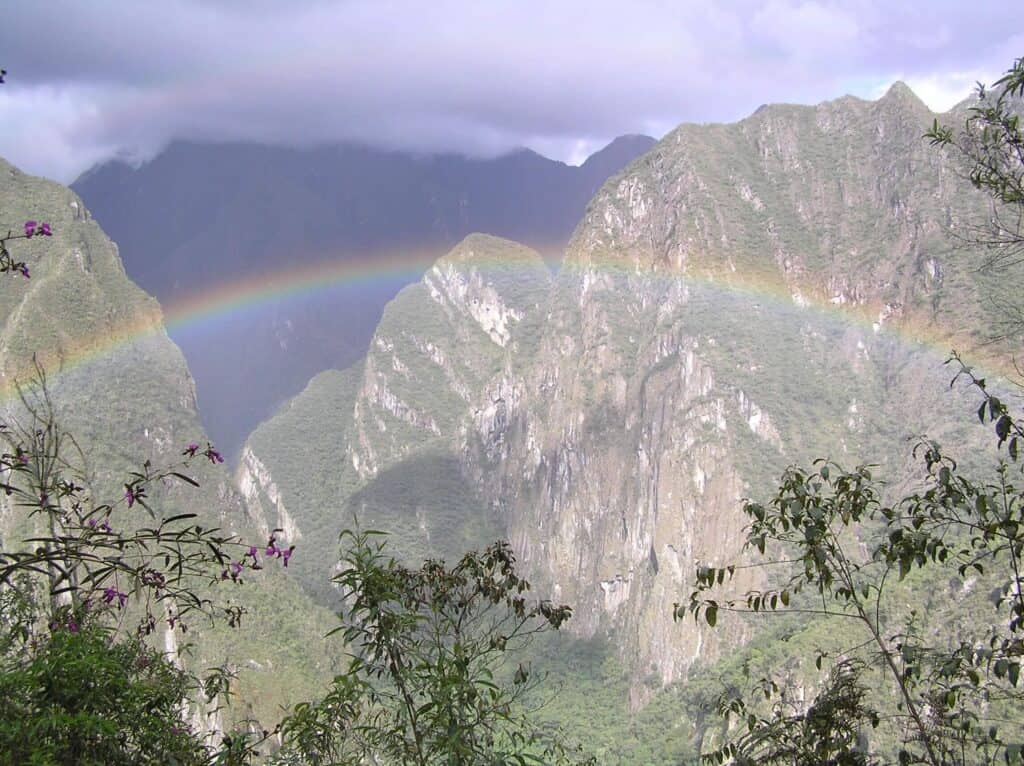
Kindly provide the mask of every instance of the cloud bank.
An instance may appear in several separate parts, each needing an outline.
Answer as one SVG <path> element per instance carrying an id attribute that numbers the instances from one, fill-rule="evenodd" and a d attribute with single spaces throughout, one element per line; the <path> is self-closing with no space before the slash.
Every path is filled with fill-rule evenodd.
<path id="1" fill-rule="evenodd" d="M 905 79 L 933 109 L 943 110 L 967 95 L 974 80 L 992 81 L 1024 50 L 1016 2 L 933 2 L 752 0 L 729 3 L 581 0 L 433 0 L 429 3 L 392 0 L 166 0 L 157 4 L 130 0 L 8 0 L 0 23 L 0 64 L 9 71 L 8 84 L 0 87 L 0 155 L 27 171 L 68 181 L 97 161 L 117 155 L 145 159 L 172 139 L 243 140 L 300 145 L 350 140 L 387 148 L 492 155 L 524 145 L 553 157 L 576 162 L 617 134 L 637 131 L 659 136 L 680 122 L 735 121 L 768 101 L 811 103 L 849 93 L 872 98 L 896 79 Z"/>

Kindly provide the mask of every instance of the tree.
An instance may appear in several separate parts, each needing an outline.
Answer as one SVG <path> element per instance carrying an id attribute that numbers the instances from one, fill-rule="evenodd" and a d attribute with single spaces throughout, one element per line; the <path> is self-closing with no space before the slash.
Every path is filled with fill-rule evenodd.
<path id="1" fill-rule="evenodd" d="M 967 473 L 933 441 L 921 440 L 914 453 L 922 462 L 921 489 L 889 503 L 870 465 L 848 470 L 829 460 L 817 460 L 812 469 L 790 467 L 769 504 L 746 502 L 743 511 L 750 518 L 745 547 L 757 557 L 754 565 L 769 564 L 781 571 L 770 588 L 732 597 L 711 597 L 733 577 L 738 565 L 699 568 L 689 602 L 676 605 L 676 618 L 689 614 L 714 626 L 720 611 L 807 613 L 842 623 L 852 637 L 815 702 L 805 710 L 791 710 L 773 679 L 761 679 L 760 688 L 775 703 L 766 715 L 743 697 L 723 700 L 722 711 L 745 724 L 733 738 L 705 758 L 716 762 L 865 763 L 872 757 L 866 743 L 869 730 L 887 729 L 901 763 L 955 764 L 1024 761 L 1024 684 L 1019 683 L 1024 651 L 1024 491 L 1022 484 L 1024 425 L 955 352 L 949 361 L 982 398 L 977 417 L 993 427 L 997 445 L 1006 455 L 983 480 Z M 1019 59 L 998 83 L 995 98 L 980 86 L 979 101 L 959 133 L 936 122 L 926 136 L 934 145 L 953 149 L 968 161 L 970 183 L 991 195 L 995 206 L 990 229 L 971 240 L 991 253 L 983 268 L 1005 268 L 1024 259 L 1024 135 L 1019 126 L 1019 97 L 1024 94 L 1024 59 Z M 973 607 L 974 624 L 958 624 L 955 638 L 921 625 L 924 617 L 895 598 L 900 582 L 918 570 L 933 584 L 974 575 L 980 584 L 961 598 L 960 607 Z M 859 679 L 877 666 L 896 700 L 891 706 L 883 694 L 867 695 Z M 819 671 L 826 656 L 821 651 L 815 660 Z"/>
<path id="2" fill-rule="evenodd" d="M 318 702 L 298 705 L 282 726 L 285 745 L 280 763 L 336 764 L 485 765 L 568 762 L 568 753 L 552 732 L 540 731 L 531 724 L 521 699 L 534 682 L 528 665 L 507 661 L 537 633 L 558 629 L 571 615 L 569 607 L 529 599 L 530 584 L 515 572 L 515 558 L 507 543 L 495 543 L 481 553 L 469 552 L 451 568 L 439 561 L 426 561 L 420 569 L 409 569 L 388 556 L 377 532 L 345 531 L 342 536 L 348 543 L 341 572 L 334 578 L 344 597 L 343 625 L 337 630 L 352 655 L 347 671 L 335 679 L 330 693 Z"/>
<path id="3" fill-rule="evenodd" d="M 47 389 L 45 371 L 36 364 L 34 379 L 17 388 L 21 413 L 0 424 L 0 491 L 8 508 L 19 508 L 29 530 L 26 540 L 0 542 L 0 763 L 114 764 L 119 763 L 247 763 L 252 753 L 252 737 L 225 737 L 220 747 L 212 747 L 183 720 L 189 701 L 205 695 L 207 703 L 225 692 L 228 675 L 216 668 L 201 679 L 146 645 L 145 638 L 161 623 L 183 633 L 193 613 L 239 625 L 240 609 L 220 606 L 210 597 L 207 583 L 239 582 L 244 570 L 261 566 L 261 559 L 291 555 L 276 548 L 273 537 L 266 548 L 251 546 L 219 529 L 198 524 L 195 512 L 167 517 L 148 504 L 150 491 L 167 481 L 199 486 L 188 470 L 195 461 L 223 462 L 212 445 L 187 444 L 177 463 L 160 469 L 146 462 L 123 480 L 123 496 L 111 501 L 94 500 L 76 458 L 82 456 L 73 438 L 61 427 Z M 24 222 L 24 234 L 0 236 L 0 272 L 29 279 L 29 266 L 12 255 L 10 241 L 54 234 L 50 225 L 32 220 Z"/>
<path id="4" fill-rule="evenodd" d="M 975 188 L 985 192 L 991 199 L 991 209 L 987 220 L 970 225 L 965 234 L 958 236 L 966 247 L 976 251 L 980 247 L 986 254 L 980 267 L 985 270 L 1001 272 L 1024 262 L 1024 130 L 1020 124 L 1024 109 L 1024 58 L 1020 58 L 990 89 L 980 84 L 977 89 L 977 104 L 969 109 L 967 118 L 959 130 L 935 121 L 925 137 L 935 146 L 948 151 L 962 164 L 965 176 Z M 1002 317 L 992 329 L 995 340 L 1019 340 L 1024 327 L 1024 303 L 1010 299 L 998 303 L 997 307 Z"/>
<path id="5" fill-rule="evenodd" d="M 22 662 L 12 662 L 6 656 L 0 681 L 0 764 L 67 764 L 104 766 L 122 764 L 206 764 L 209 754 L 203 744 L 181 719 L 181 703 L 193 691 L 189 675 L 168 662 L 161 654 L 137 640 L 111 640 L 111 634 L 94 623 L 75 630 L 56 630 L 42 635 Z"/>
<path id="6" fill-rule="evenodd" d="M 977 105 L 972 107 L 962 129 L 956 130 L 935 120 L 931 129 L 925 135 L 932 145 L 952 151 L 966 162 L 968 179 L 974 187 L 987 193 L 994 201 L 993 214 L 987 231 L 978 231 L 971 243 L 983 245 L 990 249 L 989 266 L 1008 265 L 1024 260 L 1024 141 L 1024 131 L 1021 126 L 1021 99 L 1024 95 L 1024 58 L 1019 58 L 991 90 L 980 84 L 977 90 Z"/>

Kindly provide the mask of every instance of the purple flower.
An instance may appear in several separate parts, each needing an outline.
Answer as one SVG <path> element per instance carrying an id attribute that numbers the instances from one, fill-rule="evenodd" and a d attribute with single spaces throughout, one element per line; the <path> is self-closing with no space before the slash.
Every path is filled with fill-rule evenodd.
<path id="1" fill-rule="evenodd" d="M 119 607 L 123 608 L 128 600 L 128 596 L 114 587 L 108 587 L 104 589 L 103 598 L 104 603 L 112 604 L 115 598 L 118 602 Z"/>
<path id="2" fill-rule="evenodd" d="M 28 266 L 23 263 L 16 267 L 16 269 L 24 278 L 29 279 L 31 278 Z"/>
<path id="3" fill-rule="evenodd" d="M 255 560 L 257 559 L 258 551 L 257 546 L 249 546 L 248 554 L 247 555 L 251 557 Z"/>
<path id="4" fill-rule="evenodd" d="M 145 571 L 142 577 L 143 583 L 148 586 L 153 587 L 159 592 L 165 584 L 165 577 L 157 570 L 150 568 Z"/>
<path id="5" fill-rule="evenodd" d="M 38 225 L 37 221 L 33 220 L 27 220 L 24 225 L 25 238 L 30 238 L 36 233 L 36 229 Z"/>
<path id="6" fill-rule="evenodd" d="M 282 552 L 283 556 L 283 566 L 287 568 L 288 562 L 294 551 L 295 547 L 293 544 L 288 550 Z"/>
<path id="7" fill-rule="evenodd" d="M 213 463 L 223 463 L 224 460 L 220 453 L 208 444 L 207 448 L 203 454 Z"/>
<path id="8" fill-rule="evenodd" d="M 50 223 L 42 223 L 39 225 L 38 234 L 45 236 L 52 236 L 52 231 Z"/>
<path id="9" fill-rule="evenodd" d="M 182 454 L 188 457 L 194 457 L 199 449 L 199 445 L 196 443 L 190 443 L 187 447 Z"/>
<path id="10" fill-rule="evenodd" d="M 125 484 L 125 493 L 124 495 L 127 501 L 127 504 L 130 509 L 133 506 L 137 499 L 137 495 L 132 485 L 128 484 Z"/>
<path id="11" fill-rule="evenodd" d="M 231 563 L 232 575 L 233 577 L 237 577 L 241 573 L 243 569 L 243 563 L 236 561 Z"/>
<path id="12" fill-rule="evenodd" d="M 74 618 L 68 620 L 66 626 L 68 631 L 72 633 L 77 633 L 81 630 Z"/>

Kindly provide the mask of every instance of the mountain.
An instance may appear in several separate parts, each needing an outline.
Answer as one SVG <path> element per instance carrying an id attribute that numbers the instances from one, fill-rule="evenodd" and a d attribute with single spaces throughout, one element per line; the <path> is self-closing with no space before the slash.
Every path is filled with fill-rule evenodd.
<path id="1" fill-rule="evenodd" d="M 50 222 L 54 236 L 12 241 L 10 251 L 29 265 L 31 280 L 7 274 L 0 282 L 0 407 L 5 425 L 26 416 L 13 384 L 31 382 L 34 354 L 43 367 L 60 426 L 74 437 L 77 449 L 68 448 L 64 457 L 87 477 L 90 491 L 98 501 L 119 501 L 130 471 L 140 471 L 147 459 L 156 469 L 177 463 L 186 444 L 207 441 L 197 411 L 194 385 L 183 356 L 164 331 L 160 305 L 128 278 L 114 246 L 76 194 L 61 185 L 26 175 L 0 159 L 0 204 L 6 229 L 18 231 L 27 219 Z M 192 641 L 195 650 L 180 657 L 199 670 L 226 663 L 238 671 L 238 692 L 251 703 L 248 709 L 227 709 L 221 715 L 223 724 L 255 715 L 270 726 L 281 717 L 281 705 L 312 696 L 333 672 L 337 659 L 329 645 L 309 641 L 333 628 L 332 615 L 317 607 L 277 568 L 268 568 L 257 580 L 237 588 L 216 587 L 208 595 L 240 605 L 248 612 L 239 631 L 194 621 L 188 633 L 159 624 L 154 637 L 173 654 Z M 189 470 L 200 483 L 199 489 L 182 485 L 150 487 L 151 506 L 167 515 L 192 511 L 203 525 L 221 527 L 256 543 L 266 539 L 223 467 L 202 463 Z M 31 534 L 37 521 L 8 497 L 0 495 L 0 542 L 7 551 Z M 143 523 L 143 512 L 117 512 L 111 523 Z"/>
<path id="2" fill-rule="evenodd" d="M 950 347 L 978 348 L 1024 275 L 1019 270 L 999 277 L 977 270 L 978 254 L 954 246 L 956 234 L 988 214 L 986 199 L 966 186 L 949 159 L 920 139 L 935 116 L 901 83 L 876 102 L 847 97 L 814 106 L 767 106 L 734 125 L 682 125 L 601 188 L 585 211 L 556 278 L 543 273 L 541 256 L 510 240 L 471 235 L 387 305 L 365 359 L 343 371 L 325 372 L 249 437 L 238 476 L 254 505 L 273 507 L 315 548 L 300 573 L 304 587 L 326 603 L 333 597 L 312 585 L 334 565 L 334 535 L 354 518 L 393 532 L 393 543 L 404 556 L 441 555 L 497 533 L 511 541 L 538 587 L 572 606 L 575 643 L 555 653 L 578 670 L 558 699 L 577 703 L 562 710 L 599 750 L 601 763 L 673 762 L 665 749 L 651 756 L 650 738 L 672 729 L 686 748 L 705 735 L 684 704 L 715 667 L 736 667 L 739 645 L 766 634 L 763 627 L 736 619 L 725 630 L 672 621 L 673 604 L 686 599 L 698 564 L 719 565 L 742 555 L 742 497 L 768 498 L 786 465 L 828 455 L 850 466 L 869 460 L 885 475 L 905 476 L 914 436 L 925 433 L 958 450 L 987 441 L 987 433 L 969 421 L 972 397 L 948 386 L 951 373 L 942 363 Z M 783 649 L 761 643 L 758 656 L 799 663 Z M 995 373 L 1008 344 L 980 349 Z M 763 576 L 743 569 L 738 586 L 758 586 Z M 315 455 L 316 474 L 302 471 L 305 455 Z"/>
<path id="3" fill-rule="evenodd" d="M 349 145 L 300 149 L 241 144 L 174 143 L 139 168 L 113 161 L 87 172 L 72 185 L 119 246 L 128 274 L 169 308 L 172 319 L 169 332 L 184 352 L 196 381 L 203 421 L 220 446 L 233 453 L 247 433 L 320 370 L 347 366 L 363 355 L 385 303 L 467 233 L 480 230 L 519 240 L 554 257 L 562 250 L 590 198 L 606 179 L 652 146 L 653 138 L 629 135 L 617 139 L 576 168 L 523 149 L 488 161 L 452 155 L 422 156 Z M 236 309 L 232 314 L 217 312 L 226 305 Z"/>

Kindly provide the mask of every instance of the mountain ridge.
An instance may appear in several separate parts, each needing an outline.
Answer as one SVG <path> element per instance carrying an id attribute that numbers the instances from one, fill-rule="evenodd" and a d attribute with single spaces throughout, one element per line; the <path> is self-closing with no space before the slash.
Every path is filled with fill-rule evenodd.
<path id="1" fill-rule="evenodd" d="M 471 231 L 481 230 L 521 240 L 552 257 L 560 251 L 590 198 L 602 182 L 654 142 L 646 137 L 630 137 L 611 143 L 578 168 L 521 151 L 485 161 L 453 155 L 422 156 L 345 144 L 298 150 L 254 144 L 177 142 L 139 168 L 116 162 L 90 170 L 73 185 L 119 245 L 128 273 L 164 304 L 187 298 L 195 284 L 226 285 L 263 273 L 279 273 L 317 263 L 374 263 L 381 254 L 415 256 L 423 269 Z M 231 453 L 254 426 L 322 369 L 345 367 L 363 354 L 384 304 L 417 276 L 415 269 L 392 272 L 386 269 L 360 286 L 335 285 L 301 297 L 269 296 L 243 313 L 184 328 L 171 327 L 171 335 L 182 348 L 196 379 L 203 423 Z"/>
<path id="2" fill-rule="evenodd" d="M 139 507 L 128 511 L 120 502 L 132 473 L 177 466 L 187 445 L 207 441 L 197 411 L 194 385 L 183 356 L 164 331 L 158 302 L 128 279 L 115 247 L 73 190 L 54 182 L 27 175 L 0 159 L 0 203 L 9 229 L 19 230 L 26 219 L 50 223 L 54 235 L 11 242 L 10 249 L 30 266 L 31 279 L 6 273 L 0 285 L 0 375 L 4 398 L 0 402 L 5 426 L 26 416 L 12 379 L 38 393 L 38 383 L 31 374 L 35 360 L 42 364 L 58 427 L 76 440 L 63 456 L 96 503 L 111 502 L 110 524 L 122 529 L 151 520 Z M 195 619 L 188 630 L 157 622 L 152 636 L 174 660 L 201 669 L 230 662 L 238 671 L 237 690 L 252 702 L 248 710 L 230 707 L 207 717 L 198 704 L 191 719 L 198 730 L 236 723 L 255 713 L 269 726 L 280 718 L 282 705 L 314 694 L 337 665 L 329 649 L 320 644 L 295 651 L 311 635 L 324 634 L 334 625 L 330 615 L 314 605 L 281 570 L 268 568 L 243 586 L 199 590 L 222 604 L 232 603 L 247 610 L 247 623 L 241 631 Z M 192 463 L 186 471 L 200 486 L 158 482 L 146 487 L 149 506 L 166 519 L 178 513 L 195 513 L 198 522 L 257 544 L 264 541 L 225 468 L 202 459 Z M 23 540 L 39 535 L 38 522 L 15 497 L 0 495 L 0 539 L 5 550 L 16 549 Z M 272 609 L 275 601 L 301 605 L 284 619 Z M 194 653 L 184 652 L 187 642 L 195 642 Z"/>

